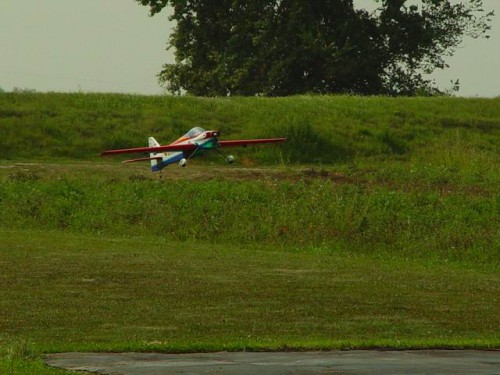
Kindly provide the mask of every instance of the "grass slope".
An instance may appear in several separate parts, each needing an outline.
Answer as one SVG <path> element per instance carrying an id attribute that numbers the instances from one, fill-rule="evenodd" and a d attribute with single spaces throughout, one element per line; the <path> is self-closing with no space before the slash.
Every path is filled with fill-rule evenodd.
<path id="1" fill-rule="evenodd" d="M 171 241 L 197 241 L 201 243 L 260 244 L 292 248 L 322 248 L 329 251 L 346 250 L 350 252 L 484 264 L 499 266 L 499 192 L 492 187 L 445 184 L 424 184 L 410 183 L 404 179 L 376 180 L 359 172 L 344 174 L 331 170 L 284 168 L 265 170 L 256 175 L 254 170 L 228 167 L 208 170 L 194 166 L 178 172 L 185 178 L 157 180 L 135 174 L 140 169 L 128 170 L 125 175 L 114 174 L 110 167 L 106 173 L 101 172 L 102 166 L 80 168 L 73 164 L 66 171 L 53 172 L 51 166 L 30 165 L 5 168 L 0 176 L 0 227 L 13 229 L 54 230 L 116 236 L 136 235 L 162 237 Z M 231 179 L 230 172 L 242 180 Z"/>
<path id="2" fill-rule="evenodd" d="M 500 99 L 426 98 L 388 98 L 384 97 L 304 96 L 284 98 L 209 98 L 91 94 L 56 94 L 0 93 L 0 158 L 9 159 L 48 157 L 93 158 L 105 149 L 145 145 L 147 137 L 153 135 L 164 144 L 178 137 L 194 126 L 219 129 L 227 138 L 282 136 L 288 137 L 286 147 L 278 148 L 269 147 L 251 148 L 241 153 L 248 159 L 259 162 L 326 163 L 351 161 L 366 156 L 405 155 L 436 143 L 463 142 L 460 146 L 473 146 L 479 151 L 478 158 L 499 149 L 500 113 Z"/>
<path id="3" fill-rule="evenodd" d="M 40 352 L 70 350 L 158 350 L 169 351 L 307 348 L 318 349 L 381 347 L 409 348 L 432 347 L 500 348 L 499 320 L 500 200 L 500 103 L 499 99 L 313 97 L 275 98 L 221 98 L 215 99 L 92 94 L 0 94 L 0 322 L 0 374 L 62 373 L 42 366 Z M 241 167 L 220 166 L 216 155 L 194 160 L 187 169 L 167 168 L 161 181 L 143 165 L 120 165 L 117 160 L 99 160 L 96 155 L 105 148 L 139 146 L 152 134 L 164 143 L 196 125 L 220 129 L 227 138 L 287 136 L 286 145 L 234 150 Z"/>

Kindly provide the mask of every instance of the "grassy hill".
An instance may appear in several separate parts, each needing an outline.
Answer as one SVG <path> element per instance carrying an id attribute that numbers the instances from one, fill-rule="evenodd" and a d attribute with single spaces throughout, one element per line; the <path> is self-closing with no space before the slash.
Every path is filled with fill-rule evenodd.
<path id="1" fill-rule="evenodd" d="M 105 149 L 145 145 L 147 137 L 153 135 L 162 143 L 167 143 L 183 134 L 193 126 L 219 129 L 226 138 L 284 136 L 288 138 L 286 146 L 280 149 L 260 147 L 243 152 L 245 156 L 260 163 L 333 163 L 350 161 L 367 156 L 406 156 L 443 148 L 447 145 L 474 149 L 480 158 L 499 149 L 500 115 L 500 99 L 351 97 L 341 96 L 303 96 L 284 98 L 208 98 L 95 94 L 57 94 L 1 93 L 0 98 L 0 159 L 55 157 L 86 159 L 94 158 Z"/>
<path id="2" fill-rule="evenodd" d="M 129 95 L 0 93 L 0 268 L 0 373 L 60 373 L 43 367 L 39 353 L 70 350 L 151 351 L 378 348 L 499 348 L 500 272 L 500 99 L 347 97 L 231 98 L 151 97 Z M 230 167 L 217 154 L 193 160 L 187 168 L 167 167 L 161 180 L 144 165 L 121 165 L 118 158 L 101 158 L 97 156 L 104 149 L 144 145 L 151 134 L 165 144 L 195 126 L 220 129 L 225 139 L 285 136 L 288 142 L 279 146 L 250 147 L 233 150 L 238 162 Z"/>
<path id="3" fill-rule="evenodd" d="M 81 161 L 79 166 L 51 172 L 51 167 L 34 167 L 30 172 L 3 170 L 4 181 L 0 187 L 0 223 L 3 227 L 60 230 L 118 235 L 129 234 L 163 236 L 173 240 L 257 243 L 328 247 L 366 249 L 406 255 L 416 253 L 420 255 L 498 263 L 498 209 L 500 178 L 500 99 L 344 97 L 234 98 L 156 97 L 96 94 L 0 94 L 0 155 L 5 160 Z M 210 172 L 216 179 L 192 176 L 162 184 L 152 184 L 147 165 L 122 166 L 115 158 L 102 159 L 97 156 L 103 149 L 140 146 L 151 133 L 161 140 L 172 140 L 193 126 L 218 129 L 228 138 L 287 136 L 287 142 L 282 146 L 240 148 L 234 151 L 242 165 L 279 167 L 258 176 L 247 175 L 239 182 L 227 177 L 231 169 Z M 222 158 L 213 155 L 190 166 L 223 163 Z M 109 162 L 113 167 L 102 173 L 82 166 L 98 166 Z M 171 166 L 165 172 L 165 176 L 183 176 Z"/>

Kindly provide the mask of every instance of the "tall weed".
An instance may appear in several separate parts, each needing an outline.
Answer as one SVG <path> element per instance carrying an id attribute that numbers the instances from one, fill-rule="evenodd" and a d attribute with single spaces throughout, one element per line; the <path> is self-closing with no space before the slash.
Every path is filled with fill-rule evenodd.
<path id="1" fill-rule="evenodd" d="M 0 226 L 6 228 L 23 228 L 131 236 L 138 235 L 150 235 L 175 240 L 190 240 L 231 243 L 261 243 L 280 246 L 312 246 L 335 249 L 341 244 L 348 244 L 349 251 L 388 254 L 396 256 L 422 256 L 457 260 L 472 259 L 479 262 L 498 262 L 499 195 L 488 196 L 393 190 L 383 186 L 359 186 L 351 184 L 337 184 L 333 181 L 303 180 L 295 182 L 277 181 L 199 181 L 195 183 L 185 180 L 171 181 L 167 184 L 146 179 L 114 181 L 107 179 L 89 179 L 67 178 L 53 181 L 12 178 L 3 178 L 0 187 Z"/>

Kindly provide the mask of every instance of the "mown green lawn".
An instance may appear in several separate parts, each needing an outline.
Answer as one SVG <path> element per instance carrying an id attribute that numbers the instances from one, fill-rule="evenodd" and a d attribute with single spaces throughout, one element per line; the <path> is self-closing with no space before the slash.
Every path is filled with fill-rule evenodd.
<path id="1" fill-rule="evenodd" d="M 174 242 L 152 237 L 115 237 L 15 230 L 2 230 L 0 250 L 0 312 L 0 342 L 3 348 L 0 368 L 3 372 L 24 373 L 23 367 L 34 371 L 40 363 L 31 359 L 45 352 L 83 350 L 116 351 L 178 351 L 292 349 L 328 349 L 382 347 L 401 348 L 446 347 L 490 348 L 499 346 L 500 275 L 497 268 L 454 263 L 450 264 L 376 255 L 361 255 L 317 249 L 290 250 L 266 246 L 249 246 L 206 244 L 198 242 Z"/>

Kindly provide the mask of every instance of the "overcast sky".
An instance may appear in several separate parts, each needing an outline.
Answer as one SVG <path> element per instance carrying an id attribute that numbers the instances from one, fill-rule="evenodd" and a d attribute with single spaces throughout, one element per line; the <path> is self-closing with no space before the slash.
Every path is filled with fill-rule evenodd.
<path id="1" fill-rule="evenodd" d="M 164 12 L 151 18 L 147 8 L 132 0 L 0 0 L 0 88 L 9 91 L 16 87 L 34 89 L 38 91 L 87 92 L 116 92 L 150 94 L 158 94 L 163 92 L 158 85 L 156 76 L 164 62 L 173 62 L 172 51 L 166 51 L 166 45 L 172 25 Z M 460 95 L 492 97 L 500 95 L 500 0 L 484 0 L 485 8 L 496 12 L 490 39 L 465 40 L 454 56 L 448 60 L 451 68 L 436 72 L 434 76 L 440 88 L 451 87 L 450 80 L 459 78 L 461 83 Z M 374 0 L 354 0 L 360 6 L 373 7 Z"/>

